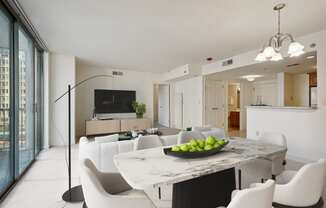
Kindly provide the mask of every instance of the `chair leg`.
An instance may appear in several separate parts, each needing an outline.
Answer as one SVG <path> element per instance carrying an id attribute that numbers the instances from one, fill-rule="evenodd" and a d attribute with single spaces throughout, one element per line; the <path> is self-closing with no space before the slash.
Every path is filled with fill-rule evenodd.
<path id="1" fill-rule="evenodd" d="M 276 175 L 273 174 L 272 177 L 273 180 L 276 180 Z"/>
<path id="2" fill-rule="evenodd" d="M 263 178 L 261 178 L 261 183 L 264 183 L 265 179 Z"/>
<path id="3" fill-rule="evenodd" d="M 158 187 L 158 197 L 160 201 L 161 199 L 161 187 Z"/>

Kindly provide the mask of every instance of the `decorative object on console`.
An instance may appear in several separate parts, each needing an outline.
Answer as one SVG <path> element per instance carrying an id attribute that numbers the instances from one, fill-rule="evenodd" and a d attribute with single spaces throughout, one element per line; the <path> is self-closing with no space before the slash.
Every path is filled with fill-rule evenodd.
<path id="1" fill-rule="evenodd" d="M 132 104 L 132 106 L 136 113 L 138 119 L 139 118 L 143 118 L 143 116 L 146 111 L 146 104 L 135 101 Z"/>
<path id="2" fill-rule="evenodd" d="M 279 4 L 274 7 L 274 11 L 278 11 L 278 30 L 277 34 L 276 34 L 270 38 L 266 47 L 266 43 L 263 48 L 257 56 L 255 60 L 258 61 L 264 61 L 269 60 L 274 61 L 278 61 L 283 59 L 283 57 L 281 53 L 281 49 L 285 40 L 289 40 L 291 42 L 288 49 L 288 53 L 290 57 L 294 57 L 302 55 L 304 52 L 304 46 L 298 42 L 296 42 L 291 34 L 287 33 L 281 33 L 280 13 L 282 9 L 287 5 L 284 4 Z"/>

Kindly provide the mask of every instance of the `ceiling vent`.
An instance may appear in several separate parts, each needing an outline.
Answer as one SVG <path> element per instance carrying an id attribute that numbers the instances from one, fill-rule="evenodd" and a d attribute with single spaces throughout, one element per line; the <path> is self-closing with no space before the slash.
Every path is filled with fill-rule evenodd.
<path id="1" fill-rule="evenodd" d="M 112 75 L 117 76 L 123 76 L 123 72 L 119 71 L 114 71 L 113 70 Z"/>
<path id="2" fill-rule="evenodd" d="M 228 66 L 233 64 L 233 59 L 229 59 L 227 60 L 222 62 L 222 66 Z"/>
<path id="3" fill-rule="evenodd" d="M 294 64 L 287 65 L 287 67 L 292 67 L 300 65 L 301 64 L 296 63 Z"/>

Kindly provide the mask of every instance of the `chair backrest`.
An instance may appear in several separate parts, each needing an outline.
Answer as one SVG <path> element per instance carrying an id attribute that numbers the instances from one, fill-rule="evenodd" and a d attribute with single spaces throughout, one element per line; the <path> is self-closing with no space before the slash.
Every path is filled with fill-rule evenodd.
<path id="1" fill-rule="evenodd" d="M 321 159 L 317 162 L 308 164 L 302 167 L 292 179 L 289 183 L 284 185 L 279 186 L 286 186 L 289 194 L 296 197 L 291 197 L 292 199 L 284 199 L 291 204 L 296 204 L 302 206 L 310 206 L 316 204 L 322 195 L 323 189 L 325 183 L 326 169 L 326 159 Z M 275 199 L 275 201 L 285 201 L 282 199 Z M 289 200 L 294 200 L 290 202 Z M 281 197 L 283 196 L 278 196 Z"/>
<path id="2" fill-rule="evenodd" d="M 217 139 L 225 138 L 225 133 L 223 128 L 212 128 L 212 130 L 207 131 L 203 131 L 201 132 L 205 137 L 212 136 L 216 138 Z"/>
<path id="3" fill-rule="evenodd" d="M 161 140 L 160 140 L 159 136 L 155 135 L 150 135 L 144 136 L 140 135 L 135 141 L 135 150 L 139 150 L 153 148 L 162 146 Z"/>
<path id="4" fill-rule="evenodd" d="M 196 131 L 201 132 L 208 131 L 212 130 L 213 127 L 209 125 L 207 126 L 202 126 L 200 127 L 196 126 L 192 127 L 192 131 Z"/>
<path id="5" fill-rule="evenodd" d="M 287 143 L 286 138 L 283 134 L 274 132 L 264 132 L 259 136 L 259 140 L 270 144 L 273 144 L 285 147 L 287 147 Z"/>
<path id="6" fill-rule="evenodd" d="M 160 136 L 160 139 L 164 147 L 165 146 L 170 146 L 175 145 L 177 144 L 178 136 L 179 135 L 167 135 L 163 136 Z"/>
<path id="7" fill-rule="evenodd" d="M 80 139 L 79 146 L 79 160 L 81 161 L 84 159 L 90 159 L 100 171 L 105 172 L 118 172 L 117 168 L 115 166 L 113 159 L 114 155 L 121 153 L 133 151 L 134 149 L 134 140 L 130 140 L 114 142 L 101 143 L 97 143 L 89 140 L 85 137 L 84 137 Z"/>
<path id="8" fill-rule="evenodd" d="M 263 132 L 258 139 L 260 141 L 271 144 L 282 146 L 286 148 L 287 148 L 287 143 L 286 138 L 283 134 L 275 132 Z M 272 174 L 277 176 L 278 175 L 282 173 L 285 169 L 284 161 L 286 160 L 286 152 L 283 153 L 278 155 L 277 157 L 273 158 L 272 167 Z"/>
<path id="9" fill-rule="evenodd" d="M 104 204 L 100 202 L 104 201 L 103 200 L 103 197 L 109 196 L 110 194 L 106 192 L 100 180 L 99 173 L 92 161 L 88 159 L 85 159 L 80 162 L 81 170 L 80 176 L 82 185 L 83 193 L 85 198 L 86 204 L 87 202 L 88 207 L 99 207 L 99 204 Z"/>
<path id="10" fill-rule="evenodd" d="M 190 141 L 192 139 L 203 139 L 206 137 L 199 132 L 197 131 L 181 131 L 178 135 L 178 139 L 177 143 L 180 144 L 186 143 Z"/>
<path id="11" fill-rule="evenodd" d="M 272 203 L 275 185 L 275 183 L 273 180 L 269 180 L 265 182 L 265 183 L 253 188 L 241 190 L 237 193 L 230 203 L 227 208 L 270 208 L 272 207 Z"/>
<path id="12" fill-rule="evenodd" d="M 94 139 L 96 143 L 104 143 L 113 142 L 117 142 L 119 139 L 119 134 L 111 134 L 113 135 L 109 135 L 96 137 Z"/>

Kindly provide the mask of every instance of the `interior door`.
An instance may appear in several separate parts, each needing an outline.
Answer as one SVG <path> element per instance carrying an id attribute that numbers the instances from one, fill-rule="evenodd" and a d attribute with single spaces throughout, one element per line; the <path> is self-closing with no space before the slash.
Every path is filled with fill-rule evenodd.
<path id="1" fill-rule="evenodd" d="M 206 125 L 210 125 L 215 127 L 224 128 L 225 124 L 225 109 L 224 105 L 225 99 L 225 94 L 224 83 L 221 81 L 210 80 L 206 80 L 205 85 L 205 123 Z"/>
<path id="2" fill-rule="evenodd" d="M 159 95 L 158 104 L 159 108 L 158 113 L 158 118 L 159 124 L 160 124 L 166 127 L 170 127 L 170 92 L 169 85 L 159 85 Z"/>

